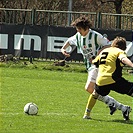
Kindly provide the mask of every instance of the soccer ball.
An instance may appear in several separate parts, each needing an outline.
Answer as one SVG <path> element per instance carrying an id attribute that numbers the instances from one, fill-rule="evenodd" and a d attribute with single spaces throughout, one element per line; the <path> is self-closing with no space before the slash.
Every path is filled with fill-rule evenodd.
<path id="1" fill-rule="evenodd" d="M 27 103 L 24 107 L 24 113 L 30 115 L 37 115 L 38 111 L 38 106 L 34 103 L 30 102 L 32 103 Z"/>

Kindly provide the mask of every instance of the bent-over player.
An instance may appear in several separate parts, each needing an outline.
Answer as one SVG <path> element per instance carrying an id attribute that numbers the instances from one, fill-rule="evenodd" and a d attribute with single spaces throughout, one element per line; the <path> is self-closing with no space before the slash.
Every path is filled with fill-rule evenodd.
<path id="1" fill-rule="evenodd" d="M 124 51 L 126 48 L 126 42 L 125 38 L 121 37 L 116 37 L 113 41 L 110 48 L 107 48 L 101 51 L 101 52 L 93 61 L 93 62 L 99 69 L 97 78 L 96 83 L 95 91 L 92 93 L 93 97 L 98 98 L 98 95 L 105 96 L 107 96 L 110 92 L 112 90 L 122 94 L 126 94 L 129 96 L 133 97 L 133 82 L 130 82 L 123 78 L 122 75 L 122 69 L 124 65 L 125 64 L 133 68 L 133 64 L 127 57 Z M 123 109 L 124 120 L 129 120 L 129 113 L 131 112 L 131 108 L 129 107 L 126 107 L 128 108 L 124 111 Z"/>

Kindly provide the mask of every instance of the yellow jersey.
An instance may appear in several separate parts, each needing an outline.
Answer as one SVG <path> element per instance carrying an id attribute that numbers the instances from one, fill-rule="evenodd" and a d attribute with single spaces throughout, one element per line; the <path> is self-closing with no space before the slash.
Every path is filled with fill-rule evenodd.
<path id="1" fill-rule="evenodd" d="M 124 51 L 116 47 L 108 47 L 110 48 L 106 48 L 103 50 L 101 52 L 93 61 L 94 64 L 98 67 L 99 67 L 98 78 L 97 76 L 96 84 L 100 86 L 111 84 L 113 83 L 122 77 L 122 66 L 124 65 L 121 61 L 122 58 L 127 57 Z"/>

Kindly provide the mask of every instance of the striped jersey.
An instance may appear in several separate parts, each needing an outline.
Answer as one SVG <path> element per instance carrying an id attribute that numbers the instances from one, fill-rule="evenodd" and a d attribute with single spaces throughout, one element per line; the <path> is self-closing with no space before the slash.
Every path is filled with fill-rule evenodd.
<path id="1" fill-rule="evenodd" d="M 92 57 L 97 55 L 98 50 L 102 47 L 106 45 L 109 45 L 109 43 L 108 39 L 104 37 L 99 33 L 95 31 L 90 29 L 87 35 L 85 36 L 80 36 L 82 35 L 78 32 L 73 36 L 69 38 L 68 38 L 67 42 L 68 41 L 70 45 L 76 45 L 82 54 L 84 59 L 85 64 L 87 69 L 89 69 L 92 65 L 89 61 L 90 57 L 91 59 Z"/>
<path id="2" fill-rule="evenodd" d="M 118 48 L 114 47 L 109 47 L 111 48 L 106 48 L 103 50 L 101 52 L 93 61 L 94 64 L 98 66 L 99 66 L 99 70 L 98 75 L 96 82 L 97 85 L 101 86 L 110 84 L 114 83 L 121 78 L 122 74 L 122 70 L 123 64 L 121 61 L 121 59 L 126 57 L 126 55 L 124 51 Z"/>

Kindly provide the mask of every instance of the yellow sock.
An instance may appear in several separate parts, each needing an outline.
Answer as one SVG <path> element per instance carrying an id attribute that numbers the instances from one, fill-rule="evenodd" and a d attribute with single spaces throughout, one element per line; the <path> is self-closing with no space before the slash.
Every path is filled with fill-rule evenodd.
<path id="1" fill-rule="evenodd" d="M 97 98 L 93 95 L 91 94 L 89 97 L 88 102 L 86 106 L 85 114 L 84 115 L 90 116 L 90 113 L 96 102 Z"/>

